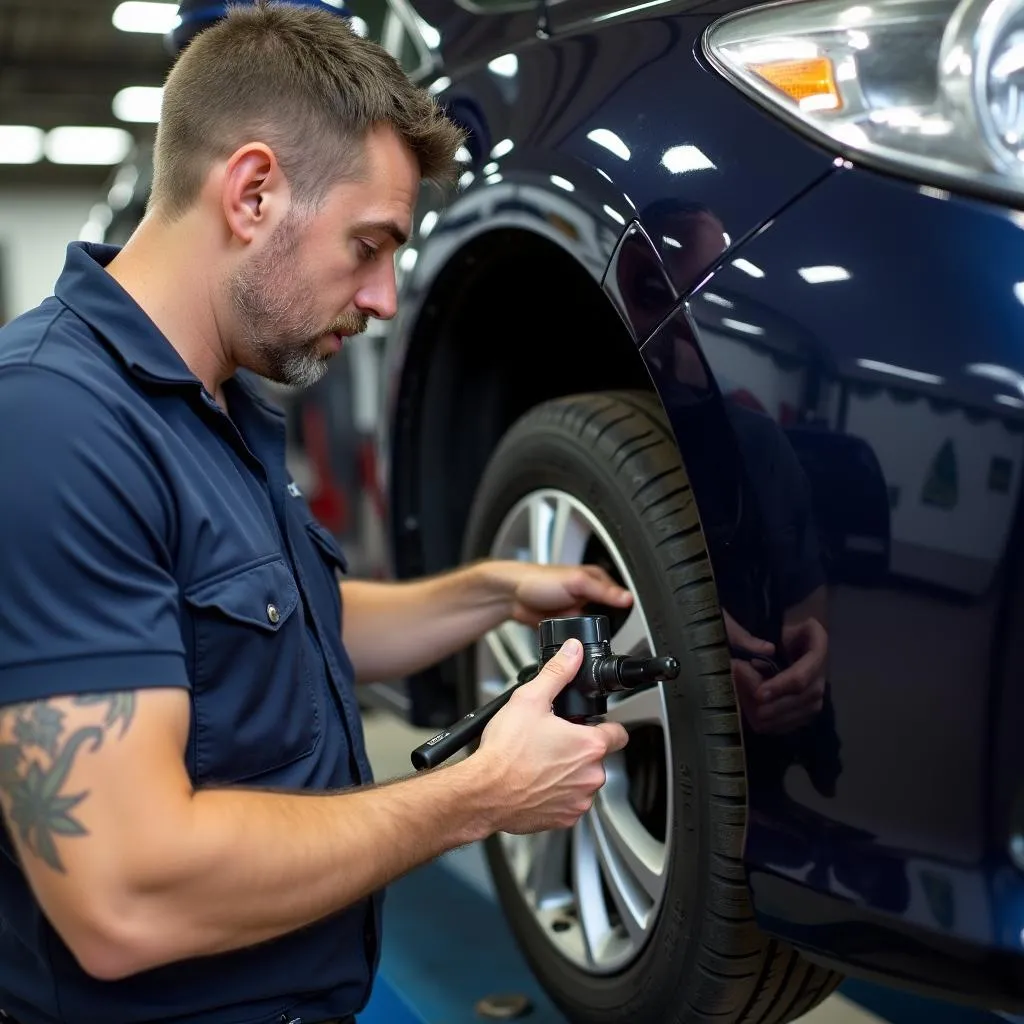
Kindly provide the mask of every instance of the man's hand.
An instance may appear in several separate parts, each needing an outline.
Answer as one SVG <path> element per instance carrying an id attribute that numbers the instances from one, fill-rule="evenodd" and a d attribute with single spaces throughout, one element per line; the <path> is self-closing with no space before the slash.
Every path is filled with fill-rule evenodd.
<path id="1" fill-rule="evenodd" d="M 601 604 L 613 607 L 630 607 L 634 598 L 628 590 L 617 585 L 603 569 L 593 565 L 575 566 L 544 565 L 512 561 L 499 561 L 488 564 L 488 575 L 497 580 L 506 588 L 512 602 L 511 617 L 524 624 L 535 628 L 543 618 L 579 615 L 588 603 Z"/>
<path id="2" fill-rule="evenodd" d="M 821 711 L 823 705 L 828 645 L 827 631 L 814 617 L 783 627 L 783 646 L 791 666 L 768 678 L 758 668 L 757 655 L 770 658 L 774 652 L 774 645 L 751 635 L 723 611 L 730 645 L 744 649 L 754 656 L 751 660 L 732 657 L 732 673 L 740 706 L 752 727 L 758 732 L 779 734 L 792 731 L 808 722 Z"/>
<path id="3" fill-rule="evenodd" d="M 595 793 L 604 785 L 606 776 L 602 761 L 607 754 L 622 749 L 629 739 L 626 730 L 618 723 L 602 723 L 595 726 L 573 724 L 552 714 L 553 699 L 574 677 L 582 661 L 582 646 L 575 640 L 567 642 L 532 681 L 519 687 L 502 710 L 486 725 L 476 757 L 491 762 L 502 796 L 494 802 L 499 809 L 498 831 L 522 834 L 572 826 L 592 805 Z"/>

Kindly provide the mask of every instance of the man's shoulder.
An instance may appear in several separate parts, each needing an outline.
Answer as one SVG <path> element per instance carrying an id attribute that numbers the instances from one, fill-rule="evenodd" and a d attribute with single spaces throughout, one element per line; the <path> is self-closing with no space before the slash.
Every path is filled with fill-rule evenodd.
<path id="1" fill-rule="evenodd" d="M 0 397 L 10 401 L 14 394 L 27 392 L 44 401 L 51 415 L 54 411 L 51 403 L 69 401 L 89 405 L 97 403 L 113 410 L 117 405 L 117 392 L 123 390 L 118 385 L 125 382 L 124 375 L 100 343 L 91 328 L 59 300 L 51 296 L 34 308 L 18 316 L 0 328 Z"/>

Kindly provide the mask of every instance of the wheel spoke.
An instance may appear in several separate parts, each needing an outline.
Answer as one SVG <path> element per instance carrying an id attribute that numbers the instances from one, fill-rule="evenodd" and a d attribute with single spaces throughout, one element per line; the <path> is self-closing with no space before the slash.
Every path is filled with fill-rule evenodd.
<path id="1" fill-rule="evenodd" d="M 647 634 L 647 625 L 640 606 L 635 603 L 628 616 L 611 640 L 612 650 L 617 654 L 639 657 L 648 657 L 652 654 Z"/>
<path id="2" fill-rule="evenodd" d="M 529 548 L 531 561 L 542 564 L 552 564 L 552 546 L 556 514 L 554 504 L 547 499 L 539 497 L 529 505 Z"/>
<path id="3" fill-rule="evenodd" d="M 563 565 L 575 565 L 582 564 L 587 544 L 592 534 L 590 527 L 581 516 L 577 514 L 570 501 L 563 497 L 559 497 L 556 502 L 552 528 L 551 554 L 553 563 Z"/>
<path id="4" fill-rule="evenodd" d="M 590 811 L 591 823 L 594 832 L 599 861 L 606 883 L 625 929 L 634 942 L 642 943 L 650 923 L 653 901 L 642 891 L 614 848 L 600 815 Z"/>
<path id="5" fill-rule="evenodd" d="M 653 685 L 617 698 L 609 703 L 606 720 L 621 723 L 627 730 L 645 725 L 654 725 L 664 728 L 665 722 L 665 710 L 661 685 Z"/>
<path id="6" fill-rule="evenodd" d="M 569 833 L 565 830 L 554 830 L 535 834 L 531 843 L 529 868 L 526 874 L 525 886 L 536 909 L 565 908 L 571 901 L 571 895 L 567 888 L 567 864 Z"/>
<path id="7" fill-rule="evenodd" d="M 650 834 L 637 817 L 628 802 L 626 792 L 628 784 L 624 773 L 609 771 L 607 784 L 599 793 L 594 806 L 604 837 L 607 841 L 608 854 L 624 878 L 627 874 L 656 903 L 664 892 L 667 860 L 666 845 Z"/>
<path id="8" fill-rule="evenodd" d="M 589 821 L 589 815 L 585 815 L 573 827 L 572 874 L 584 955 L 588 964 L 593 965 L 600 956 L 611 930 L 603 895 L 594 836 Z"/>
<path id="9" fill-rule="evenodd" d="M 515 681 L 517 674 L 523 667 L 536 661 L 536 655 L 531 646 L 527 628 L 516 622 L 507 622 L 485 635 L 485 640 L 492 655 L 498 663 L 499 671 L 509 684 Z"/>

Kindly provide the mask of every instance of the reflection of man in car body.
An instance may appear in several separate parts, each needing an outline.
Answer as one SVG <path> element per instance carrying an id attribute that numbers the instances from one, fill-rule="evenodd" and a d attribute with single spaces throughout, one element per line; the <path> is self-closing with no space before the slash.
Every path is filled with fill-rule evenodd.
<path id="1" fill-rule="evenodd" d="M 738 698 L 749 725 L 760 733 L 789 733 L 810 721 L 823 709 L 828 642 L 825 575 L 821 562 L 808 481 L 780 426 L 769 416 L 726 398 L 723 408 L 734 435 L 748 483 L 756 497 L 778 598 L 784 610 L 779 651 L 771 641 L 752 634 L 742 623 L 756 629 L 742 614 L 743 598 L 730 587 L 727 573 L 717 579 L 732 653 L 732 672 Z M 702 356 L 685 324 L 669 321 L 645 350 L 645 358 L 669 374 L 669 390 L 662 395 L 674 428 L 702 438 L 695 454 L 701 465 L 686 464 L 700 504 L 727 498 L 728 485 L 701 489 L 700 480 L 721 475 L 725 464 L 713 443 L 715 410 L 719 403 Z M 707 208 L 670 200 L 645 209 L 641 218 L 652 237 L 665 240 L 662 255 L 675 295 L 685 295 L 726 250 L 723 225 Z M 774 675 L 772 663 L 782 666 Z"/>

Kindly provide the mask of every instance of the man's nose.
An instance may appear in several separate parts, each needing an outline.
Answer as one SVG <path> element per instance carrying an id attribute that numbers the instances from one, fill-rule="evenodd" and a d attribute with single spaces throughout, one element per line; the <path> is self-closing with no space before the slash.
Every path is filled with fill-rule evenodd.
<path id="1" fill-rule="evenodd" d="M 393 261 L 382 261 L 380 266 L 370 279 L 366 281 L 356 294 L 355 303 L 360 311 L 376 319 L 388 320 L 394 317 L 397 311 L 397 289 Z"/>

